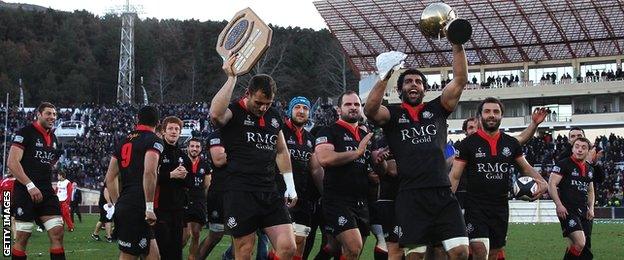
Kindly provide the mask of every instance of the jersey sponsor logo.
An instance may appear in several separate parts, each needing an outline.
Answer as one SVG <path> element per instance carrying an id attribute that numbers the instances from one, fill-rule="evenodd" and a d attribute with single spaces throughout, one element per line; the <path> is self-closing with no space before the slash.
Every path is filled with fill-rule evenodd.
<path id="1" fill-rule="evenodd" d="M 229 217 L 227 222 L 227 226 L 230 228 L 233 228 L 237 226 L 237 223 L 235 218 L 233 217 Z"/>
<path id="2" fill-rule="evenodd" d="M 509 147 L 504 147 L 502 151 L 502 154 L 507 157 L 511 156 L 511 151 Z"/>
<path id="3" fill-rule="evenodd" d="M 316 142 L 317 146 L 319 144 L 327 143 L 328 141 L 327 137 L 321 136 L 323 137 L 318 137 L 315 142 Z"/>
<path id="4" fill-rule="evenodd" d="M 129 248 L 133 246 L 132 245 L 130 242 L 128 242 L 122 240 L 118 240 L 118 243 L 120 246 Z"/>
<path id="5" fill-rule="evenodd" d="M 345 133 L 343 138 L 345 142 L 346 141 L 353 141 L 353 137 L 352 139 L 348 134 Z"/>
<path id="6" fill-rule="evenodd" d="M 552 172 L 556 173 L 560 173 L 561 169 L 559 166 L 553 166 L 552 171 Z"/>
<path id="7" fill-rule="evenodd" d="M 164 149 L 163 145 L 160 143 L 156 142 L 155 144 L 154 142 L 153 148 L 157 150 L 162 153 Z"/>
<path id="8" fill-rule="evenodd" d="M 292 136 L 291 135 L 287 141 L 287 144 L 292 144 L 292 145 L 296 144 L 296 142 Z"/>
<path id="9" fill-rule="evenodd" d="M 43 151 L 35 151 L 34 157 L 35 159 L 39 159 L 42 164 L 50 164 L 55 158 L 54 154 L 53 152 Z"/>
<path id="10" fill-rule="evenodd" d="M 210 145 L 217 145 L 221 143 L 221 142 L 220 138 L 212 138 L 214 139 L 210 139 Z"/>
<path id="11" fill-rule="evenodd" d="M 356 163 L 361 164 L 366 164 L 366 159 L 369 158 L 370 154 L 370 151 L 367 149 L 364 154 L 365 155 L 361 156 L 352 162 Z M 355 151 L 359 148 L 358 147 L 352 146 L 345 146 L 345 151 Z"/>
<path id="12" fill-rule="evenodd" d="M 244 121 L 244 125 L 247 126 L 254 126 L 255 124 L 255 123 L 252 119 L 251 121 L 251 116 L 249 115 L 247 115 L 246 119 Z"/>
<path id="13" fill-rule="evenodd" d="M 402 114 L 400 118 L 398 119 L 398 123 L 400 124 L 404 123 L 408 123 L 410 122 L 409 119 L 408 119 L 406 114 Z"/>
<path id="14" fill-rule="evenodd" d="M 425 111 L 422 113 L 423 117 L 423 118 L 430 119 L 432 118 L 434 114 L 428 111 Z"/>
<path id="15" fill-rule="evenodd" d="M 571 185 L 576 187 L 578 191 L 585 192 L 587 192 L 589 187 L 589 183 L 588 182 L 584 182 L 579 180 L 571 180 L 570 183 Z"/>
<path id="16" fill-rule="evenodd" d="M 307 151 L 296 149 L 289 149 L 290 154 L 291 158 L 291 162 L 293 160 L 303 162 L 308 162 L 310 157 L 311 157 L 311 153 Z"/>
<path id="17" fill-rule="evenodd" d="M 571 174 L 573 176 L 579 176 L 579 171 L 578 173 L 577 169 L 574 169 Z"/>
<path id="18" fill-rule="evenodd" d="M 163 163 L 169 163 L 170 161 L 168 157 L 164 156 L 163 157 Z"/>
<path id="19" fill-rule="evenodd" d="M 340 216 L 338 219 L 338 225 L 340 226 L 344 226 L 348 221 L 344 216 Z"/>
<path id="20" fill-rule="evenodd" d="M 147 240 L 146 238 L 142 238 L 139 242 L 139 247 L 142 248 L 146 248 L 147 246 Z"/>
<path id="21" fill-rule="evenodd" d="M 280 125 L 279 124 L 277 120 L 278 119 L 272 118 L 271 121 L 271 125 L 275 128 L 279 128 Z"/>
<path id="22" fill-rule="evenodd" d="M 511 166 L 509 163 L 492 163 L 489 162 L 485 163 L 477 163 L 477 172 L 481 173 L 485 173 L 485 175 L 486 179 L 493 180 L 501 180 L 505 178 L 505 173 L 506 173 L 510 172 Z"/>
<path id="23" fill-rule="evenodd" d="M 250 143 L 255 143 L 255 146 L 257 149 L 273 151 L 275 148 L 277 140 L 277 135 L 275 134 L 264 134 L 252 132 L 246 132 L 247 142 Z"/>
<path id="24" fill-rule="evenodd" d="M 19 135 L 16 135 L 13 140 L 14 142 L 19 143 L 23 143 L 24 139 L 24 137 Z"/>
<path id="25" fill-rule="evenodd" d="M 478 147 L 477 149 L 477 153 L 475 153 L 475 158 L 482 158 L 486 157 L 486 154 L 483 152 L 481 147 Z"/>
<path id="26" fill-rule="evenodd" d="M 35 143 L 36 147 L 43 147 L 44 146 L 42 142 L 41 143 L 41 139 L 36 139 L 36 145 Z"/>
<path id="27" fill-rule="evenodd" d="M 413 127 L 406 129 L 401 129 L 401 138 L 403 142 L 411 142 L 412 144 L 431 143 L 432 141 L 432 136 L 435 136 L 437 133 L 437 126 L 434 124 L 429 124 L 427 125 L 422 125 L 417 127 Z"/>

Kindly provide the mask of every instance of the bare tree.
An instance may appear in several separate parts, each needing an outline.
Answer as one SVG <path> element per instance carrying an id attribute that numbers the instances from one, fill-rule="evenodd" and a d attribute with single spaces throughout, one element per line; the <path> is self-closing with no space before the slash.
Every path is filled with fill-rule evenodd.
<path id="1" fill-rule="evenodd" d="M 192 58 L 190 67 L 188 73 L 190 77 L 191 100 L 191 102 L 193 102 L 195 101 L 195 88 L 198 80 L 196 79 L 198 78 L 197 71 L 197 62 L 195 58 Z"/>
<path id="2" fill-rule="evenodd" d="M 155 85 L 158 89 L 161 104 L 164 103 L 164 95 L 168 87 L 173 83 L 175 76 L 170 76 L 168 70 L 166 62 L 163 58 L 159 58 L 156 66 L 154 72 L 155 76 L 153 78 L 152 84 Z"/>
<path id="3" fill-rule="evenodd" d="M 321 72 L 325 77 L 328 82 L 328 87 L 323 89 L 326 94 L 330 97 L 337 96 L 344 92 L 347 87 L 347 73 L 349 69 L 347 65 L 345 54 L 341 52 L 339 47 L 335 46 L 335 48 L 327 48 L 324 54 L 327 63 L 321 67 Z"/>

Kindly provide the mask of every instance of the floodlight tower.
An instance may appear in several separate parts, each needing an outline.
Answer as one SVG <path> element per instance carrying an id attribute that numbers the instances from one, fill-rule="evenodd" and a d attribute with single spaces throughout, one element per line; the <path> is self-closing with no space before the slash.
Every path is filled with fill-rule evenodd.
<path id="1" fill-rule="evenodd" d="M 121 13 L 122 24 L 121 31 L 119 66 L 117 92 L 117 102 L 123 104 L 132 104 L 134 101 L 134 79 L 135 75 L 134 62 L 134 24 L 137 17 L 137 9 L 133 6 L 130 5 L 129 0 L 126 0 L 126 4 Z"/>

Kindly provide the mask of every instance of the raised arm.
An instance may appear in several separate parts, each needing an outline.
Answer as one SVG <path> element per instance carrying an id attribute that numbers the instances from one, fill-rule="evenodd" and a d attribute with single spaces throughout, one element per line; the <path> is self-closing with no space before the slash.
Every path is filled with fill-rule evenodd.
<path id="1" fill-rule="evenodd" d="M 452 48 L 453 56 L 453 79 L 445 87 L 441 96 L 441 103 L 447 111 L 454 111 L 455 108 L 460 99 L 462 92 L 468 81 L 468 75 L 467 60 L 466 55 L 464 49 L 462 45 L 453 44 Z"/>
<path id="2" fill-rule="evenodd" d="M 373 88 L 369 93 L 366 103 L 364 107 L 364 112 L 367 118 L 373 121 L 378 125 L 383 125 L 390 120 L 390 112 L 386 107 L 382 105 L 383 97 L 385 93 L 388 81 L 388 79 L 382 79 L 377 82 Z"/>
<path id="3" fill-rule="evenodd" d="M 527 143 L 535 134 L 537 130 L 539 125 L 545 120 L 545 118 L 548 114 L 546 108 L 536 108 L 532 115 L 532 120 L 525 130 L 522 131 L 520 135 L 516 136 L 515 137 L 521 145 L 523 145 Z"/>
<path id="4" fill-rule="evenodd" d="M 236 60 L 237 54 L 236 55 L 232 55 L 226 60 L 225 60 L 222 68 L 227 76 L 227 80 L 218 92 L 213 98 L 211 103 L 210 112 L 210 118 L 214 124 L 218 126 L 222 126 L 226 124 L 232 117 L 232 112 L 228 108 L 237 79 L 233 66 Z"/>

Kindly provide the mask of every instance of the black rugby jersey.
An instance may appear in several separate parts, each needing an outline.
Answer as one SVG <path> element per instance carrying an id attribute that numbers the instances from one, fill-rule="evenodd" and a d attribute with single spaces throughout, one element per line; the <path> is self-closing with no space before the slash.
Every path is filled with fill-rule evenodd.
<path id="1" fill-rule="evenodd" d="M 165 210 L 182 210 L 187 204 L 187 196 L 188 184 L 190 183 L 192 164 L 186 153 L 183 152 L 177 144 L 173 145 L 169 144 L 164 141 L 164 150 L 161 155 L 159 163 L 158 179 L 154 201 L 154 208 L 157 208 Z M 181 165 L 188 171 L 185 179 L 170 178 L 170 173 Z"/>
<path id="2" fill-rule="evenodd" d="M 588 192 L 590 183 L 593 181 L 594 170 L 592 166 L 585 161 L 580 162 L 570 156 L 561 160 L 553 167 L 552 172 L 563 177 L 558 185 L 559 195 L 562 203 L 569 213 L 575 212 L 578 213 L 585 213 L 588 208 Z"/>
<path id="3" fill-rule="evenodd" d="M 210 168 L 206 160 L 201 158 L 198 156 L 195 161 L 190 160 L 192 166 L 188 170 L 189 178 L 187 178 L 188 184 L 187 183 L 189 199 L 195 201 L 205 201 L 205 176 L 210 175 Z"/>
<path id="4" fill-rule="evenodd" d="M 54 193 L 51 183 L 52 169 L 62 152 L 57 146 L 59 145 L 58 141 L 53 131 L 47 131 L 36 121 L 17 131 L 13 139 L 12 145 L 20 148 L 24 151 L 20 163 L 25 173 L 41 192 Z M 16 180 L 15 185 L 25 188 L 24 184 Z"/>
<path id="5" fill-rule="evenodd" d="M 145 199 L 143 186 L 144 164 L 145 154 L 149 151 L 156 152 L 159 156 L 163 151 L 163 146 L 162 141 L 148 126 L 138 125 L 135 130 L 129 133 L 125 139 L 114 152 L 112 156 L 117 159 L 120 172 L 119 177 L 121 185 L 120 195 L 118 199 L 118 203 L 124 203 L 141 208 L 145 208 Z"/>
<path id="6" fill-rule="evenodd" d="M 442 106 L 440 97 L 429 102 L 423 103 L 414 108 L 407 104 L 388 106 L 390 114 L 390 120 L 382 126 L 388 144 L 393 153 L 397 163 L 397 168 L 400 180 L 400 190 L 411 189 L 450 186 L 444 154 L 447 138 L 447 118 L 451 113 Z"/>
<path id="7" fill-rule="evenodd" d="M 371 154 L 368 152 L 359 158 L 342 166 L 332 167 L 325 167 L 325 173 L 323 183 L 323 196 L 327 198 L 333 198 L 357 200 L 367 200 L 369 183 L 368 180 L 368 162 L 367 158 Z M 335 152 L 356 151 L 360 141 L 367 133 L 359 127 L 355 128 L 343 120 L 338 120 L 337 122 L 319 131 L 316 138 L 316 145 L 333 144 Z"/>
<path id="8" fill-rule="evenodd" d="M 305 200 L 309 199 L 307 192 L 308 184 L 311 180 L 310 169 L 310 158 L 313 153 L 314 146 L 313 145 L 314 138 L 307 130 L 303 129 L 297 130 L 290 120 L 286 119 L 282 130 L 289 150 L 293 173 L 293 177 L 297 194 L 299 200 L 305 199 Z M 279 173 L 276 178 L 280 192 L 284 192 L 286 188 L 282 177 Z"/>
<path id="9" fill-rule="evenodd" d="M 517 140 L 513 137 L 500 131 L 493 136 L 490 136 L 480 128 L 476 133 L 466 138 L 460 143 L 456 159 L 466 162 L 466 169 L 464 173 L 467 175 L 466 192 L 466 203 L 476 204 L 499 205 L 507 205 L 510 175 L 513 170 L 516 166 L 515 160 L 519 157 L 523 156 L 522 148 Z"/>
<path id="10" fill-rule="evenodd" d="M 225 180 L 225 167 L 217 167 L 212 163 L 211 183 L 209 189 L 210 192 L 219 192 L 224 190 Z M 209 139 L 208 146 L 209 149 L 218 146 L 222 147 L 220 131 L 216 130 L 209 134 L 208 141 Z"/>
<path id="11" fill-rule="evenodd" d="M 276 171 L 277 139 L 283 123 L 278 111 L 273 107 L 269 108 L 260 118 L 247 110 L 243 98 L 238 101 L 233 102 L 229 105 L 232 115 L 232 119 L 220 129 L 223 146 L 227 148 L 226 182 L 225 189 L 228 190 L 251 191 L 276 191 L 274 175 Z"/>

